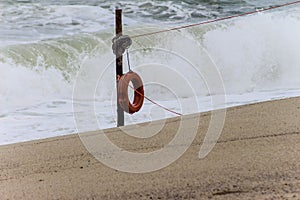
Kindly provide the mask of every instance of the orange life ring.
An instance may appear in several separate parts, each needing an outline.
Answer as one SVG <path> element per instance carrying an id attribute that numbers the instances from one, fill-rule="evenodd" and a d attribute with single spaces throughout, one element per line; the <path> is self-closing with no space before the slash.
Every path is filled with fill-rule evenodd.
<path id="1" fill-rule="evenodd" d="M 132 114 L 139 111 L 141 108 L 143 104 L 144 98 L 144 92 L 142 79 L 140 77 L 137 73 L 131 71 L 127 73 L 123 75 L 122 75 L 118 81 L 118 100 L 121 107 L 124 111 L 130 114 Z M 131 103 L 129 98 L 128 95 L 128 91 L 129 83 L 132 82 L 134 90 L 134 99 L 132 103 Z"/>

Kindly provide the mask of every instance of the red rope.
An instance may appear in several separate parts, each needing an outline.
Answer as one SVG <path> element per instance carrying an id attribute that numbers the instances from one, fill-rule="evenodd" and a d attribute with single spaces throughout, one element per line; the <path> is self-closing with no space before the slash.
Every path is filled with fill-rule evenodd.
<path id="1" fill-rule="evenodd" d="M 177 112 L 167 108 L 158 103 L 151 99 L 146 96 L 135 89 L 130 85 L 129 85 L 132 89 L 140 95 L 142 96 L 146 99 L 152 103 L 165 110 L 169 112 L 177 115 L 182 116 L 183 114 Z"/>
<path id="2" fill-rule="evenodd" d="M 240 17 L 250 15 L 257 13 L 268 11 L 274 9 L 275 9 L 300 3 L 300 0 L 292 2 L 291 2 L 279 5 L 268 7 L 270 8 L 265 8 L 253 11 L 235 15 L 215 19 L 193 24 L 177 27 L 169 29 L 162 30 L 148 33 L 137 35 L 131 36 L 131 38 L 135 38 L 152 35 L 166 32 L 178 30 L 193 27 L 208 24 L 212 23 L 226 20 Z M 151 99 L 142 94 L 138 91 L 133 88 L 133 87 L 129 85 L 133 90 L 146 99 L 152 103 L 165 110 L 172 113 L 177 115 L 182 116 L 182 114 L 175 111 L 169 109 L 163 106 Z"/>
<path id="3" fill-rule="evenodd" d="M 201 25 L 208 24 L 212 23 L 226 20 L 240 17 L 250 15 L 257 13 L 268 11 L 274 9 L 275 9 L 300 3 L 300 0 L 292 2 L 291 2 L 279 5 L 268 7 L 270 8 L 265 8 L 253 11 L 235 15 L 215 19 L 193 24 L 182 26 L 169 29 L 162 30 L 148 33 L 137 35 L 131 36 L 131 38 L 135 38 L 152 35 L 167 32 L 172 31 L 179 30 L 183 29 L 197 26 Z"/>

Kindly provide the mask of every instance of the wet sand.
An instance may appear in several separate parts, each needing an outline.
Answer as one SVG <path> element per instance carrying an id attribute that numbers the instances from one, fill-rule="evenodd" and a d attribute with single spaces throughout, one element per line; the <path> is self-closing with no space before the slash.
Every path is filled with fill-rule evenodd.
<path id="1" fill-rule="evenodd" d="M 124 173 L 107 167 L 94 158 L 84 147 L 78 135 L 71 135 L 4 146 L 0 146 L 0 199 L 206 199 L 210 198 L 215 199 L 300 199 L 300 98 L 293 98 L 284 100 L 274 101 L 232 108 L 228 109 L 225 125 L 221 136 L 212 152 L 206 158 L 199 160 L 198 153 L 210 121 L 210 113 L 201 113 L 201 120 L 196 138 L 191 146 L 182 157 L 172 164 L 165 168 L 151 173 L 141 174 Z M 179 123 L 179 118 L 168 119 L 161 133 L 147 140 L 139 141 L 122 134 L 118 128 L 105 131 L 113 142 L 124 148 L 129 148 L 133 151 L 151 151 L 161 147 L 171 139 Z"/>

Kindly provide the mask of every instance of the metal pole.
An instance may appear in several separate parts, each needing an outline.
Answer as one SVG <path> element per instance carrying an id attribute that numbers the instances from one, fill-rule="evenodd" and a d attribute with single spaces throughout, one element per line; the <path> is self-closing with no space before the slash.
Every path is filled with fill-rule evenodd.
<path id="1" fill-rule="evenodd" d="M 122 9 L 116 9 L 115 12 L 115 22 L 116 28 L 115 26 L 116 35 L 122 35 Z M 122 76 L 123 74 L 123 58 L 122 54 L 116 53 L 116 79 L 117 89 L 118 87 L 118 76 Z M 117 93 L 117 126 L 124 126 L 124 112 L 119 103 L 118 98 L 119 100 L 118 91 Z M 116 52 L 120 52 L 118 49 Z M 117 47 L 117 49 L 119 48 L 121 47 Z"/>

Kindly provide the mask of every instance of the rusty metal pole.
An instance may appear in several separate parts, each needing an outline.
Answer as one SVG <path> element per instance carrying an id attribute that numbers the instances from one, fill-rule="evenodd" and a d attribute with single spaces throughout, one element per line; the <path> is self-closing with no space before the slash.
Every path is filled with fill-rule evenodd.
<path id="1" fill-rule="evenodd" d="M 117 36 L 120 35 L 122 35 L 122 9 L 116 9 L 115 12 L 115 31 Z M 116 53 L 116 84 L 118 89 L 118 77 L 123 75 L 123 58 L 122 54 Z M 118 92 L 117 93 L 117 126 L 124 126 L 124 111 L 121 107 L 118 100 L 119 99 Z M 117 51 L 115 52 L 120 52 L 118 49 L 121 47 L 117 47 Z"/>

